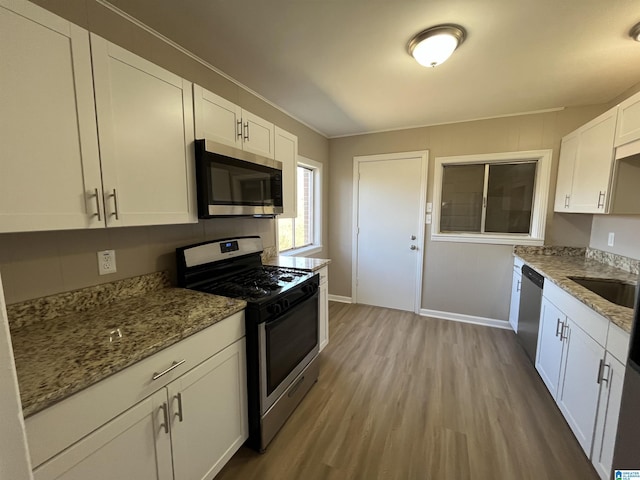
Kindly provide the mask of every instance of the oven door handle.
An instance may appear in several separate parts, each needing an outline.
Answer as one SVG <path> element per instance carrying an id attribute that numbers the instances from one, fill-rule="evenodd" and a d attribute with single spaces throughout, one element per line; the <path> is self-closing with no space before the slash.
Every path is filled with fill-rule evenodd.
<path id="1" fill-rule="evenodd" d="M 272 305 L 272 307 L 279 307 L 278 309 L 270 312 L 277 315 L 274 318 L 266 320 L 265 324 L 271 326 L 280 323 L 285 317 L 288 312 L 295 309 L 300 305 L 305 302 L 313 299 L 317 299 L 318 295 L 317 289 L 311 296 L 305 297 L 299 301 L 292 305 L 286 300 L 287 304 L 287 308 L 282 308 L 282 305 L 285 301 L 285 299 L 281 300 L 281 303 Z"/>

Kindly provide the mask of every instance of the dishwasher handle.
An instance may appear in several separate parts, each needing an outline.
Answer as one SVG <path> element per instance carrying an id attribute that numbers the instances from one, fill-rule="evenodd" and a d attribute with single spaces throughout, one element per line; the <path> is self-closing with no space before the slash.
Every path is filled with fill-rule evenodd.
<path id="1" fill-rule="evenodd" d="M 521 271 L 522 269 L 522 275 L 529 279 L 533 283 L 538 287 L 543 289 L 544 281 L 544 277 L 536 271 L 527 265 L 523 265 Z"/>

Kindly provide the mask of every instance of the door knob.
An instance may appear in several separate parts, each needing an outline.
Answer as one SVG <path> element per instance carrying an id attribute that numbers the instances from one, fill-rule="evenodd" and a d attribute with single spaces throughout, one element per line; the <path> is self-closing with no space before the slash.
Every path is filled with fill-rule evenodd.
<path id="1" fill-rule="evenodd" d="M 410 248 L 412 250 L 417 250 L 417 246 L 415 245 L 411 245 Z"/>

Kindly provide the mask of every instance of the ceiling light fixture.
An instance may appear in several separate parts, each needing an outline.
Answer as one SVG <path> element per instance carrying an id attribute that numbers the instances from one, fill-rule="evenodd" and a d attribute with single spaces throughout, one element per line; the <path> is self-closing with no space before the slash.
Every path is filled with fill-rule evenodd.
<path id="1" fill-rule="evenodd" d="M 630 36 L 635 40 L 639 42 L 640 42 L 640 22 L 632 27 L 629 33 Z"/>
<path id="2" fill-rule="evenodd" d="M 456 49 L 460 45 L 463 43 L 466 37 L 466 31 L 461 26 L 450 24 L 445 24 L 429 28 L 415 35 L 410 41 L 407 46 L 408 53 L 414 57 L 419 64 L 428 67 L 434 67 L 446 61 Z"/>

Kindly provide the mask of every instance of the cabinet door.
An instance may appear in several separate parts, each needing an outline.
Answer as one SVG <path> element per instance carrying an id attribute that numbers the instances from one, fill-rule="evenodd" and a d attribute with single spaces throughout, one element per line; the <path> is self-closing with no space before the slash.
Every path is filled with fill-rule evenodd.
<path id="1" fill-rule="evenodd" d="M 565 341 L 566 345 L 563 357 L 563 364 L 557 402 L 565 418 L 586 454 L 590 456 L 594 431 L 600 386 L 598 382 L 598 377 L 600 362 L 604 357 L 604 348 L 580 328 L 570 317 L 567 321 L 568 327 Z"/>
<path id="2" fill-rule="evenodd" d="M 563 348 L 563 343 L 561 337 L 561 333 L 566 317 L 558 308 L 543 296 L 541 307 L 541 315 L 535 366 L 537 370 L 552 396 L 555 400 L 557 398 L 558 386 Z"/>
<path id="3" fill-rule="evenodd" d="M 329 341 L 329 323 L 328 300 L 328 282 L 320 283 L 319 290 L 318 306 L 319 310 L 319 350 L 322 351 L 327 345 Z"/>
<path id="4" fill-rule="evenodd" d="M 0 100 L 3 112 L 0 116 L 0 142 L 2 153 L 0 164 L 0 232 L 5 232 L 104 227 L 103 217 L 97 204 L 101 196 L 101 185 L 88 32 L 49 12 L 28 2 L 0 0 Z"/>
<path id="5" fill-rule="evenodd" d="M 136 405 L 36 469 L 34 473 L 35 480 L 102 480 L 125 479 L 148 480 L 173 480 L 173 474 L 171 456 L 171 441 L 166 424 L 163 405 L 166 409 L 166 390 L 162 390 Z"/>
<path id="6" fill-rule="evenodd" d="M 613 158 L 613 143 L 615 131 L 617 110 L 612 109 L 585 125 L 579 132 L 579 144 L 573 176 L 573 184 L 570 202 L 570 210 L 574 212 L 587 213 L 605 213 Z"/>
<path id="7" fill-rule="evenodd" d="M 575 132 L 566 136 L 562 140 L 559 158 L 558 172 L 555 197 L 554 211 L 559 212 L 570 212 L 573 174 L 578 148 L 579 139 L 578 134 Z"/>
<path id="8" fill-rule="evenodd" d="M 509 321 L 515 333 L 517 333 L 518 319 L 520 299 L 522 276 L 518 270 L 514 269 L 512 283 L 511 298 L 509 316 Z"/>
<path id="9" fill-rule="evenodd" d="M 640 94 L 636 94 L 620 103 L 618 110 L 618 117 L 616 130 L 615 147 L 631 142 L 640 138 Z"/>
<path id="10" fill-rule="evenodd" d="M 197 85 L 193 85 L 194 99 L 195 130 L 197 139 L 208 139 L 234 147 L 238 148 L 242 148 L 242 109 L 233 103 Z"/>
<path id="11" fill-rule="evenodd" d="M 242 114 L 242 129 L 243 149 L 250 152 L 270 158 L 274 158 L 275 129 L 273 124 L 243 109 Z"/>
<path id="12" fill-rule="evenodd" d="M 213 478 L 248 437 L 246 379 L 245 340 L 242 338 L 173 382 L 168 387 L 172 419 L 172 438 L 175 478 L 182 480 L 200 480 Z"/>
<path id="13" fill-rule="evenodd" d="M 298 140 L 296 136 L 275 126 L 275 160 L 282 162 L 283 166 L 282 180 L 283 190 L 283 212 L 278 218 L 297 218 L 297 170 Z"/>
<path id="14" fill-rule="evenodd" d="M 607 352 L 605 358 L 602 377 L 602 384 L 598 406 L 598 414 L 594 439 L 594 446 L 592 456 L 592 463 L 603 480 L 609 479 L 612 467 L 614 449 L 625 373 L 625 366 Z"/>
<path id="15" fill-rule="evenodd" d="M 91 33 L 91 41 L 103 182 L 108 226 L 171 224 L 195 222 L 194 166 L 192 85 L 181 78 Z"/>

